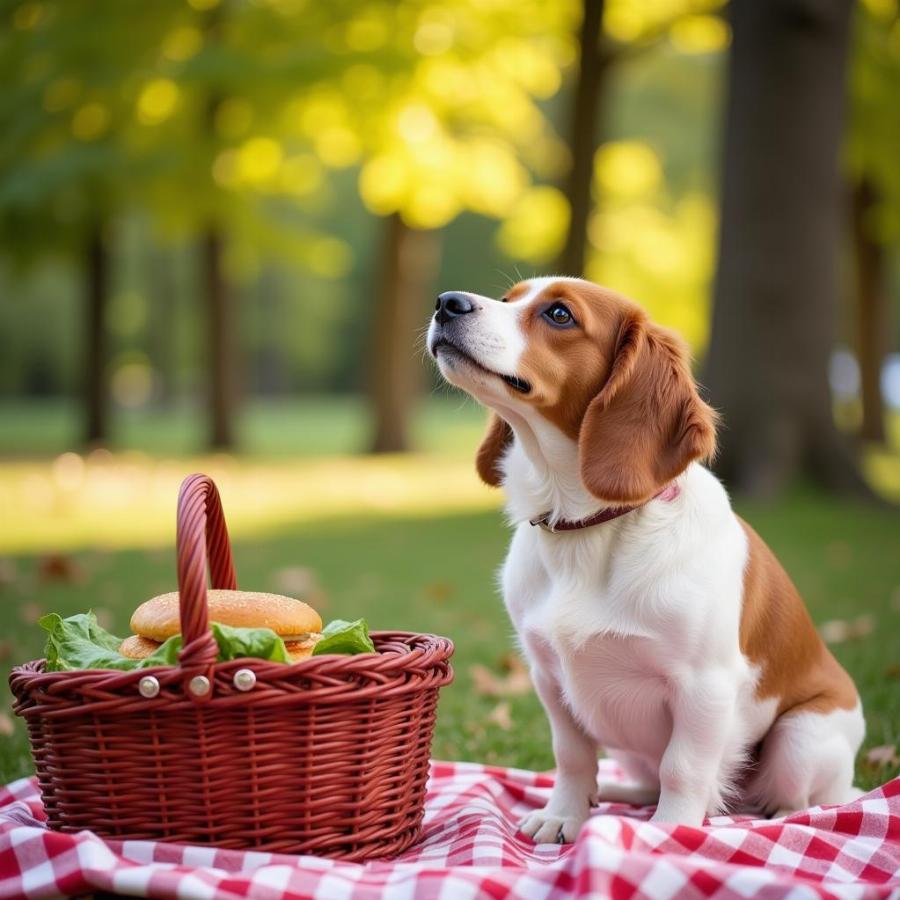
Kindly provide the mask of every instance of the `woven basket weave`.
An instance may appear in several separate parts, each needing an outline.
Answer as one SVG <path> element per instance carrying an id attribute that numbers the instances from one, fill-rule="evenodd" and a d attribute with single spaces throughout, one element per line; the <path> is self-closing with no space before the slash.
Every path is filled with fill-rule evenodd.
<path id="1" fill-rule="evenodd" d="M 87 828 L 106 838 L 188 842 L 227 848 L 253 848 L 360 860 L 397 854 L 419 838 L 438 690 L 452 680 L 450 639 L 427 634 L 372 632 L 379 655 L 319 656 L 291 665 L 248 659 L 215 663 L 217 648 L 208 626 L 206 561 L 214 588 L 236 588 L 229 541 L 217 490 L 206 475 L 186 478 L 179 495 L 177 541 L 181 628 L 184 642 L 178 665 L 127 672 L 100 670 L 45 673 L 43 659 L 15 667 L 10 677 L 15 711 L 26 720 L 49 826 L 63 832 Z"/>

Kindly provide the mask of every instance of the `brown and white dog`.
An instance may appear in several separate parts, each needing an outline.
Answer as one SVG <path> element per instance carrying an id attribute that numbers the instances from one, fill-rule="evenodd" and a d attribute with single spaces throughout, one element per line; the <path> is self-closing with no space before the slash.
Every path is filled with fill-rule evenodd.
<path id="1" fill-rule="evenodd" d="M 441 294 L 426 340 L 443 376 L 494 411 L 477 458 L 478 472 L 489 485 L 504 485 L 515 533 L 502 572 L 503 594 L 552 728 L 558 776 L 548 805 L 521 822 L 520 830 L 538 842 L 572 841 L 595 800 L 657 804 L 653 820 L 699 826 L 706 815 L 741 806 L 778 814 L 815 804 L 844 802 L 859 794 L 852 786 L 855 759 L 865 728 L 855 685 L 822 642 L 794 585 L 760 537 L 732 511 L 725 489 L 702 464 L 714 454 L 716 415 L 698 396 L 684 347 L 673 334 L 651 323 L 638 304 L 583 280 L 553 277 L 520 282 L 498 301 L 468 292 Z M 634 786 L 597 784 L 597 754 L 601 745 L 625 767 Z"/>

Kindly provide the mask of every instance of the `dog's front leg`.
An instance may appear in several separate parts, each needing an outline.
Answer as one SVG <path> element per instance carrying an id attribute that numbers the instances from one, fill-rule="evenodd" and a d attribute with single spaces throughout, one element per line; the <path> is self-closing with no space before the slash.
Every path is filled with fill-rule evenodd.
<path id="1" fill-rule="evenodd" d="M 671 736 L 659 766 L 660 800 L 651 821 L 700 826 L 708 810 L 719 800 L 721 787 L 718 783 L 725 751 L 732 734 L 737 696 L 733 678 L 725 670 L 700 673 L 691 672 L 671 682 L 670 708 L 673 724 Z"/>
<path id="2" fill-rule="evenodd" d="M 548 803 L 543 809 L 529 814 L 520 822 L 519 830 L 539 843 L 566 843 L 574 841 L 578 831 L 589 815 L 591 806 L 595 802 L 597 787 L 597 744 L 582 729 L 565 704 L 560 687 L 552 677 L 539 671 L 532 671 L 535 687 L 544 707 L 551 725 L 553 749 L 557 768 L 557 777 Z"/>

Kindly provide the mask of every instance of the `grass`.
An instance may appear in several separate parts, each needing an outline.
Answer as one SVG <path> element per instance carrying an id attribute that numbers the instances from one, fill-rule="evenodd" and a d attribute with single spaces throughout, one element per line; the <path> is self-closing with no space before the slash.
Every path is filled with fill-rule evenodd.
<path id="1" fill-rule="evenodd" d="M 178 480 L 189 471 L 208 470 L 220 484 L 232 533 L 240 583 L 246 588 L 292 592 L 283 584 L 298 566 L 310 571 L 321 586 L 323 618 L 365 616 L 374 628 L 436 631 L 454 638 L 456 682 L 442 693 L 434 755 L 542 770 L 553 766 L 548 726 L 532 693 L 498 699 L 479 694 L 470 670 L 478 663 L 500 672 L 513 647 L 512 631 L 493 583 L 509 537 L 498 508 L 499 496 L 477 484 L 470 459 L 484 420 L 476 408 L 443 398 L 423 410 L 416 427 L 426 454 L 370 459 L 320 454 L 344 453 L 361 443 L 366 427 L 356 404 L 305 404 L 292 414 L 273 406 L 251 411 L 254 454 L 238 458 L 185 456 L 185 440 L 192 432 L 181 419 L 131 423 L 121 435 L 115 456 L 53 458 L 68 445 L 70 432 L 60 428 L 60 411 L 1 410 L 0 451 L 19 456 L 0 461 L 0 652 L 7 665 L 40 656 L 44 640 L 34 621 L 45 610 L 69 614 L 94 607 L 112 630 L 125 634 L 131 610 L 148 597 L 174 587 L 173 510 Z M 866 747 L 900 742 L 900 521 L 896 512 L 841 502 L 800 490 L 773 507 L 742 505 L 739 510 L 770 544 L 797 583 L 817 622 L 871 616 L 872 633 L 833 646 L 834 652 L 854 678 L 862 694 L 868 726 Z M 32 771 L 22 725 L 0 711 L 0 734 L 12 726 L 12 733 L 0 740 L 0 777 L 4 782 Z M 70 564 L 67 579 L 47 580 L 41 562 L 50 551 L 62 552 Z M 869 788 L 899 771 L 867 765 L 861 755 L 857 783 Z M 146 438 L 155 454 L 133 452 Z"/>
<path id="2" fill-rule="evenodd" d="M 362 398 L 355 396 L 310 397 L 297 400 L 256 400 L 246 405 L 236 422 L 238 448 L 242 456 L 272 458 L 321 456 L 364 451 L 371 431 L 368 414 Z M 56 455 L 77 446 L 81 432 L 76 401 L 52 400 L 28 402 L 4 402 L 0 407 L 0 456 L 32 459 Z M 118 452 L 136 451 L 159 457 L 195 455 L 204 448 L 204 414 L 191 404 L 183 403 L 169 409 L 115 410 L 111 424 L 111 446 Z M 484 427 L 484 413 L 474 402 L 456 394 L 437 393 L 426 399 L 413 419 L 412 440 L 421 452 L 471 449 Z"/>

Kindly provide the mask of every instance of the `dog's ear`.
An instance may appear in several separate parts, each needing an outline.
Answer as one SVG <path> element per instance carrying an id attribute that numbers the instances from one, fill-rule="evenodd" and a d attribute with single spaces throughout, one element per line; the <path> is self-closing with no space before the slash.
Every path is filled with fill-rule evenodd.
<path id="1" fill-rule="evenodd" d="M 636 504 L 652 498 L 693 461 L 710 459 L 715 454 L 715 430 L 717 415 L 699 396 L 690 371 L 688 354 L 683 344 L 674 334 L 649 323 L 642 311 L 628 314 L 620 325 L 613 362 L 606 382 L 588 407 L 579 432 L 579 454 L 581 477 L 586 488 L 597 498 L 616 504 Z"/>
<path id="2" fill-rule="evenodd" d="M 513 432 L 508 423 L 495 413 L 491 412 L 486 433 L 476 455 L 476 468 L 480 477 L 486 484 L 496 487 L 501 486 L 503 474 L 500 465 L 500 460 L 513 439 Z"/>

